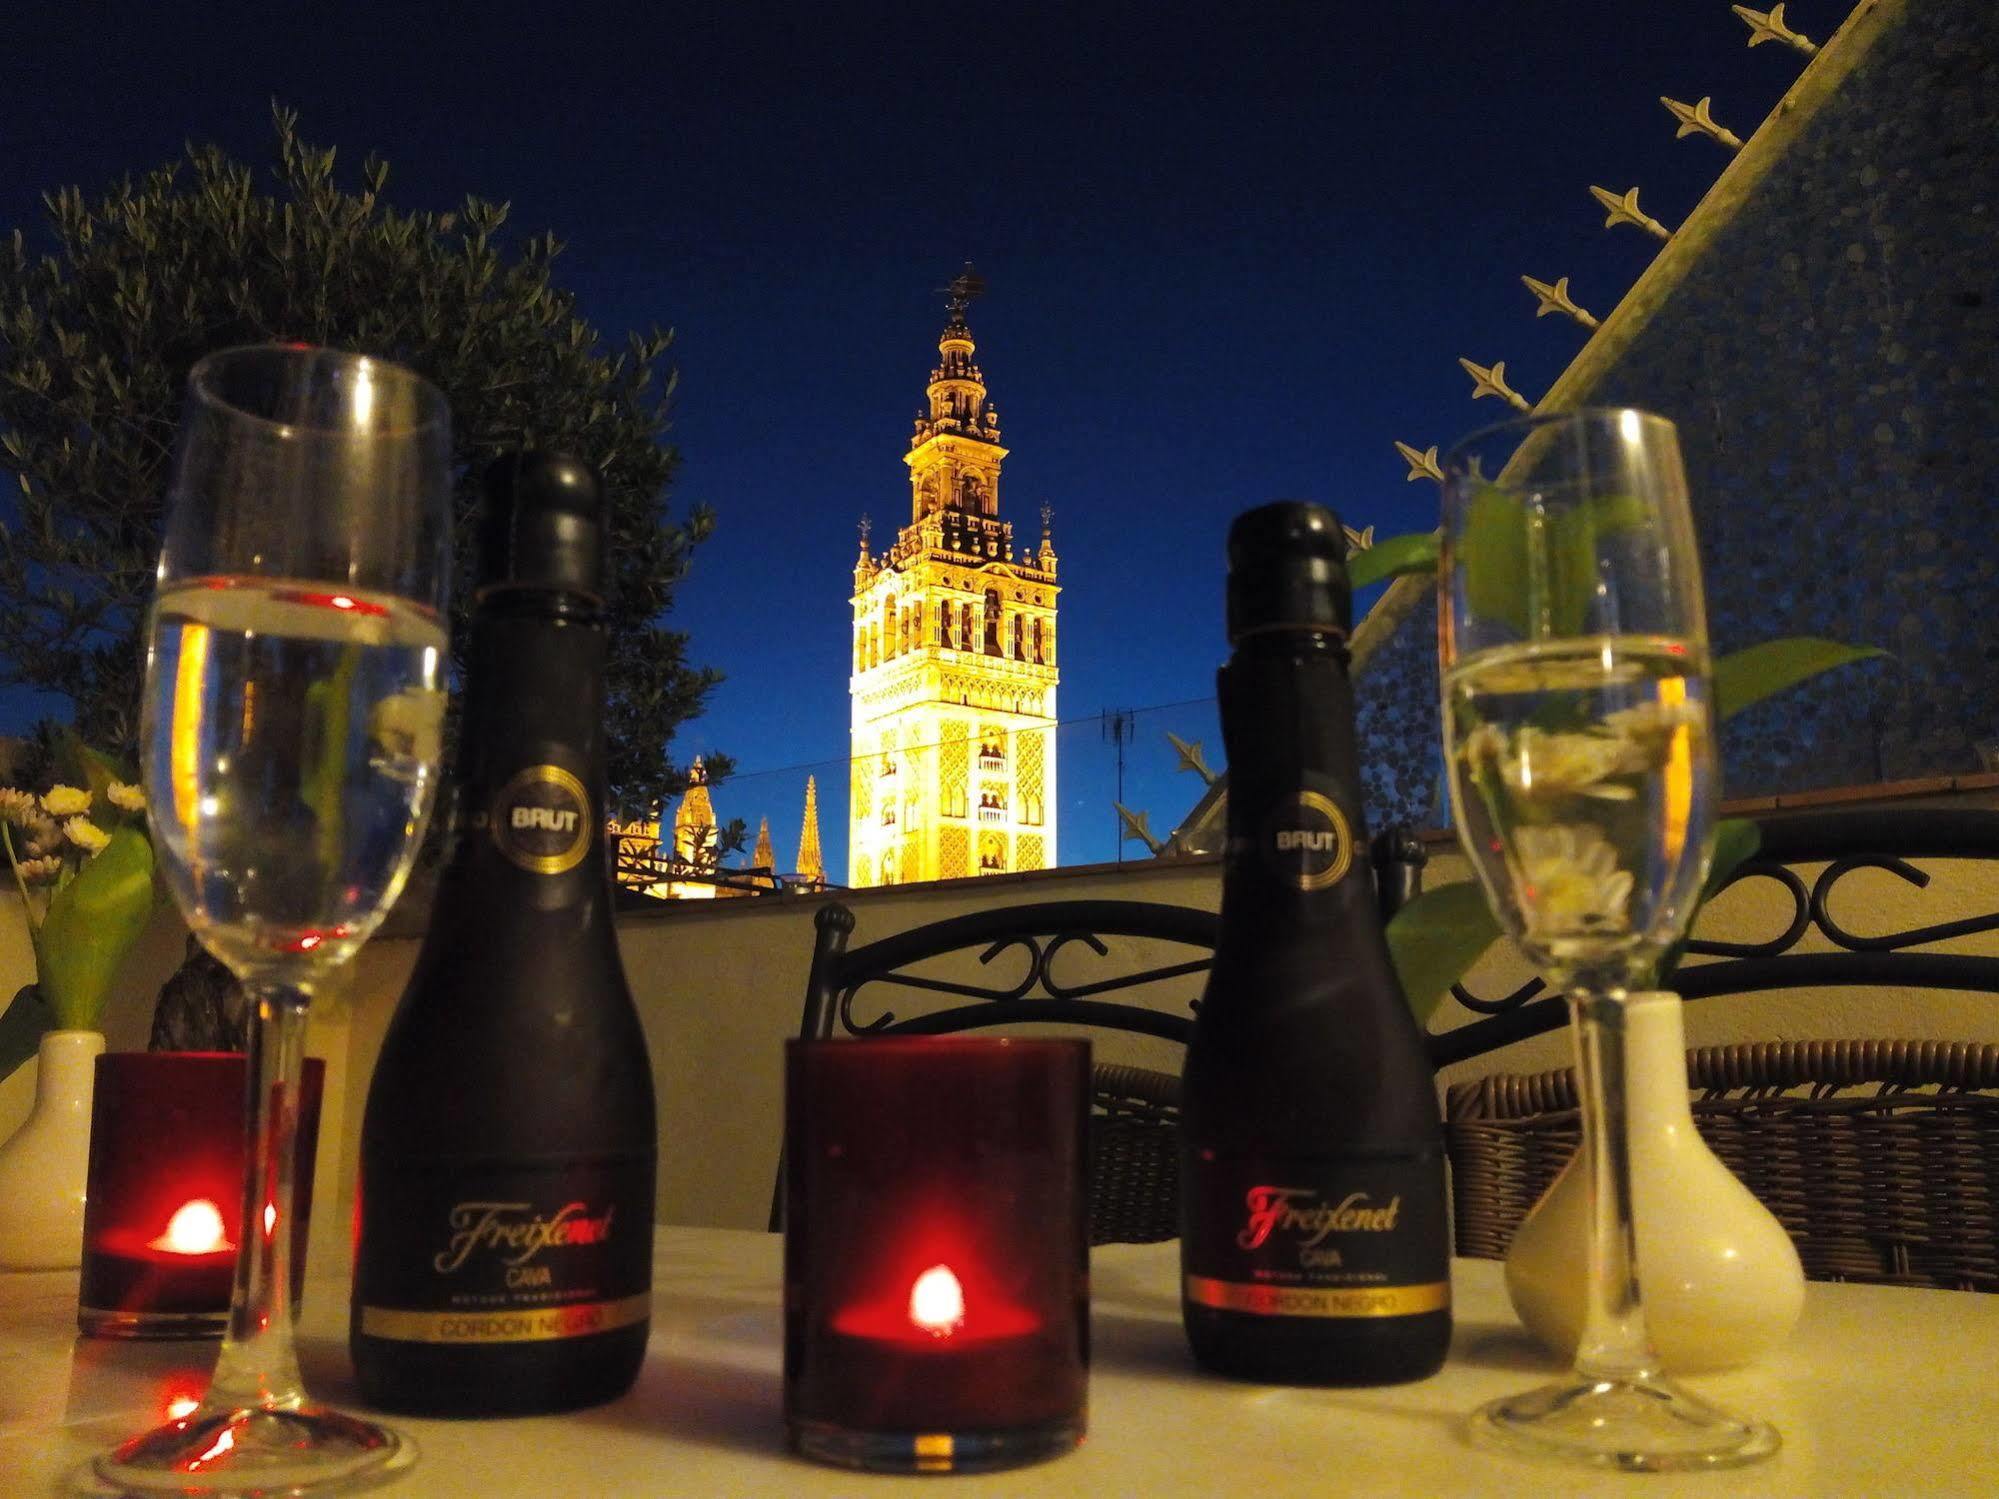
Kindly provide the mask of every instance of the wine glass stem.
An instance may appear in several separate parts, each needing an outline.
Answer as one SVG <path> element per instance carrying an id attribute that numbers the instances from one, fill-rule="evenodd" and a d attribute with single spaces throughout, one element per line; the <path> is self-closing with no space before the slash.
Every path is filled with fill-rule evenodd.
<path id="1" fill-rule="evenodd" d="M 1625 993 L 1620 989 L 1597 991 L 1579 988 L 1568 994 L 1577 1049 L 1577 1073 L 1590 1202 L 1586 1317 L 1576 1356 L 1576 1370 L 1586 1377 L 1617 1380 L 1656 1377 L 1659 1364 L 1645 1327 L 1635 1240 L 1629 1146 Z"/>
<path id="2" fill-rule="evenodd" d="M 207 1399 L 209 1406 L 296 1406 L 305 1396 L 294 1347 L 291 1295 L 295 1166 L 307 1007 L 307 995 L 291 987 L 259 981 L 244 984 L 254 1007 L 247 1064 L 246 1143 L 242 1243 L 237 1257 L 230 1318 Z"/>

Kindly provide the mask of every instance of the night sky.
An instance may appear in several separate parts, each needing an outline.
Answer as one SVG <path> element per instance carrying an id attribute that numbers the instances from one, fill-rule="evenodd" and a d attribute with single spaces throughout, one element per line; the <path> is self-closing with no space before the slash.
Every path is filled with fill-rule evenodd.
<path id="1" fill-rule="evenodd" d="M 190 136 L 265 162 L 271 97 L 298 109 L 305 139 L 342 148 L 346 182 L 370 149 L 393 164 L 389 195 L 402 207 L 450 207 L 466 192 L 513 203 L 513 227 L 567 240 L 558 275 L 607 334 L 656 322 L 678 330 L 677 508 L 705 500 L 720 520 L 677 601 L 675 622 L 729 679 L 673 750 L 727 749 L 741 774 L 716 796 L 722 817 L 771 815 L 781 863 L 794 851 L 803 765 L 845 761 L 855 520 L 870 511 L 878 539 L 908 518 L 904 452 L 944 315 L 938 289 L 970 258 L 990 283 L 969 317 L 1007 445 L 1002 510 L 1028 542 L 1052 503 L 1061 565 L 1062 719 L 1062 799 L 1062 862 L 1114 857 L 1099 711 L 1206 700 L 1221 652 L 1222 535 L 1233 512 L 1272 497 L 1316 497 L 1384 535 L 1434 524 L 1434 487 L 1408 483 L 1390 439 L 1443 444 L 1506 413 L 1492 400 L 1473 405 L 1456 357 L 1505 361 L 1514 388 L 1537 398 L 1580 345 L 1582 329 L 1544 317 L 1516 278 L 1570 276 L 1577 301 L 1605 315 L 1649 260 L 1654 242 L 1627 228 L 1608 233 L 1586 187 L 1640 185 L 1648 212 L 1677 224 L 1726 162 L 1713 141 L 1678 140 L 1657 96 L 1714 97 L 1714 117 L 1746 137 L 1804 65 L 1780 46 L 1749 48 L 1726 2 L 1352 5 L 979 7 L 535 6 L 66 5 L 16 7 L 0 68 L 0 227 L 35 226 L 41 189 L 74 182 L 89 191 L 173 157 Z M 1216 741 L 1210 706 L 1142 718 L 1128 795 L 1168 830 L 1199 786 L 1170 776 L 1159 728 Z M 844 872 L 844 771 L 820 771 L 828 868 Z M 1846 14 L 1845 0 L 1794 0 L 1790 25 L 1823 41 Z M 12 731 L 28 711 L 18 693 L 0 701 Z"/>

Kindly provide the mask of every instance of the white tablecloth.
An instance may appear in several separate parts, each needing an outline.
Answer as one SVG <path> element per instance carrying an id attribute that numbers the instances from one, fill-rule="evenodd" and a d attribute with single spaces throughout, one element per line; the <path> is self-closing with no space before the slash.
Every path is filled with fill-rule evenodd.
<path id="1" fill-rule="evenodd" d="M 396 1421 L 421 1447 L 419 1466 L 378 1493 L 414 1499 L 821 1496 L 903 1496 L 934 1483 L 966 1496 L 1090 1495 L 1094 1499 L 1195 1495 L 1264 1499 L 1293 1495 L 1620 1495 L 1843 1499 L 1999 1495 L 1999 1296 L 1813 1284 L 1800 1330 L 1775 1359 L 1753 1369 L 1689 1381 L 1710 1396 L 1776 1422 L 1786 1445 L 1774 1462 L 1734 1472 L 1667 1477 L 1606 1474 L 1536 1464 L 1471 1448 L 1462 1437 L 1463 1414 L 1483 1400 L 1552 1376 L 1556 1366 L 1517 1328 L 1495 1262 L 1456 1261 L 1457 1334 L 1444 1372 L 1417 1385 L 1345 1391 L 1257 1387 L 1202 1376 L 1189 1361 L 1178 1322 L 1176 1245 L 1110 1246 L 1093 1254 L 1093 1362 L 1089 1438 L 1079 1451 L 1044 1464 L 993 1475 L 914 1479 L 858 1475 L 808 1464 L 784 1451 L 780 1414 L 779 1239 L 756 1233 L 670 1228 L 658 1234 L 651 1352 L 635 1390 L 614 1404 L 564 1417 L 478 1422 Z M 159 1418 L 168 1399 L 201 1390 L 215 1345 L 117 1343 L 76 1339 L 74 1274 L 0 1274 L 0 1497 L 55 1496 L 89 1454 Z M 345 1360 L 345 1282 L 318 1278 L 309 1283 L 301 1333 L 302 1356 L 313 1392 L 335 1403 L 356 1403 Z"/>

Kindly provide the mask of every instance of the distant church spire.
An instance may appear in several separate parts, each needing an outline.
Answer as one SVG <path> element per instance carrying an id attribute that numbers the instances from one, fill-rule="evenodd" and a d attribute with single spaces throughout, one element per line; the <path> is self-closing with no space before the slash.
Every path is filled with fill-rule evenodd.
<path id="1" fill-rule="evenodd" d="M 775 866 L 775 856 L 770 834 L 768 816 L 761 818 L 753 855 L 753 867 L 764 870 L 772 870 Z"/>
<path id="2" fill-rule="evenodd" d="M 825 876 L 820 844 L 815 777 L 808 776 L 796 873 L 814 884 L 824 883 Z M 759 859 L 767 847 L 767 822 L 766 831 L 759 839 Z"/>
<path id="3" fill-rule="evenodd" d="M 713 835 L 716 824 L 702 758 L 697 755 L 689 768 L 687 787 L 674 816 L 674 849 L 682 860 L 692 866 L 713 861 Z"/>
<path id="4" fill-rule="evenodd" d="M 674 814 L 672 845 L 677 861 L 689 871 L 713 873 L 718 861 L 717 829 L 705 767 L 701 758 L 696 756 L 689 767 L 687 788 Z M 714 898 L 716 886 L 710 880 L 668 881 L 667 894 L 673 898 Z"/>

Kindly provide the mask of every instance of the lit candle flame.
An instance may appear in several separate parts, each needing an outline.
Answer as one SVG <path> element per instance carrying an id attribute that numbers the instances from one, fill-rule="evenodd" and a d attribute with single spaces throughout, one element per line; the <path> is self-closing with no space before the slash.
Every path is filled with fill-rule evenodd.
<path id="1" fill-rule="evenodd" d="M 269 1238 L 273 1235 L 277 1219 L 277 1210 L 274 1203 L 267 1202 L 264 1207 L 262 1217 L 265 1237 Z"/>
<path id="2" fill-rule="evenodd" d="M 909 1318 L 916 1326 L 936 1337 L 948 1336 L 963 1324 L 965 1313 L 964 1295 L 960 1282 L 948 1266 L 938 1264 L 924 1271 L 913 1284 L 909 1304 Z"/>
<path id="3" fill-rule="evenodd" d="M 199 1407 L 200 1403 L 198 1399 L 192 1396 L 179 1396 L 170 1400 L 165 1407 L 166 1418 L 170 1421 L 179 1421 L 193 1414 Z"/>
<path id="4" fill-rule="evenodd" d="M 149 1242 L 148 1247 L 177 1254 L 192 1255 L 212 1253 L 232 1247 L 227 1242 L 223 1217 L 216 1204 L 206 1199 L 196 1199 L 183 1204 L 173 1215 L 164 1234 Z"/>

